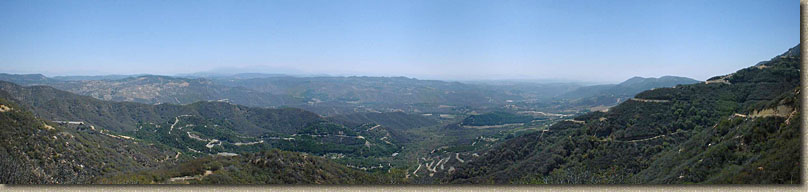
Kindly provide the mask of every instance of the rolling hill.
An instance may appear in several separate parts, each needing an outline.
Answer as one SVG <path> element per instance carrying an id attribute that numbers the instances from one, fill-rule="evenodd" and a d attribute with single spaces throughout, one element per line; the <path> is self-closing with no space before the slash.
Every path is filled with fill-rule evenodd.
<path id="1" fill-rule="evenodd" d="M 84 95 L 107 101 L 126 101 L 153 104 L 169 103 L 176 104 L 188 104 L 200 101 L 225 101 L 243 105 L 265 107 L 275 107 L 302 103 L 302 101 L 291 97 L 262 93 L 239 87 L 233 87 L 217 85 L 206 79 L 191 79 L 175 77 L 150 75 L 130 76 L 73 76 L 50 78 L 38 74 L 26 75 L 0 74 L 0 80 L 11 82 L 22 85 L 45 85 L 77 94 Z"/>
<path id="2" fill-rule="evenodd" d="M 152 105 L 130 102 L 103 101 L 91 97 L 78 95 L 45 86 L 36 86 L 24 87 L 12 83 L 0 81 L 0 97 L 18 103 L 25 108 L 31 109 L 40 118 L 58 121 L 76 121 L 91 125 L 96 129 L 114 134 L 171 147 L 195 157 L 206 154 L 256 152 L 273 148 L 323 155 L 333 153 L 348 157 L 365 158 L 377 156 L 387 156 L 401 149 L 397 143 L 399 136 L 387 133 L 385 127 L 370 129 L 371 124 L 352 124 L 351 127 L 329 121 L 321 116 L 304 110 L 293 108 L 274 109 L 249 107 L 222 102 L 200 102 L 184 105 L 166 104 Z"/>
<path id="3" fill-rule="evenodd" d="M 173 156 L 177 153 L 169 149 L 131 141 L 127 139 L 112 137 L 91 129 L 81 130 L 38 118 L 22 106 L 5 99 L 0 99 L 0 126 L 2 143 L 0 147 L 0 171 L 0 183 L 9 184 L 71 184 L 88 183 L 98 176 L 118 172 L 139 170 L 173 162 L 178 160 Z"/>
<path id="4" fill-rule="evenodd" d="M 383 132 L 386 128 L 369 129 L 368 125 L 349 127 L 329 122 L 316 114 L 293 108 L 279 109 L 253 108 L 221 102 L 201 102 L 185 105 L 164 104 L 154 105 L 126 102 L 103 101 L 43 86 L 22 87 L 12 83 L 0 81 L 0 127 L 4 143 L 0 148 L 0 167 L 4 170 L 0 177 L 0 183 L 14 184 L 59 183 L 85 184 L 90 183 L 117 183 L 121 184 L 142 183 L 276 183 L 339 184 L 400 182 L 401 178 L 380 174 L 372 175 L 319 157 L 328 153 L 341 153 L 349 159 L 357 158 L 361 162 L 365 157 L 388 156 L 399 149 Z M 278 149 L 299 151 L 317 155 L 284 151 Z M 219 165 L 214 170 L 207 165 Z"/>
<path id="5" fill-rule="evenodd" d="M 620 83 L 616 84 L 597 85 L 581 87 L 572 91 L 564 93 L 560 98 L 570 99 L 570 105 L 579 106 L 612 106 L 633 97 L 640 92 L 657 88 L 673 87 L 679 85 L 684 85 L 698 83 L 699 81 L 685 77 L 667 76 L 663 76 L 658 78 L 652 78 L 634 77 Z"/>
<path id="6" fill-rule="evenodd" d="M 800 183 L 800 144 L 799 130 L 800 118 L 799 81 L 800 55 L 798 46 L 770 60 L 728 75 L 719 76 L 702 83 L 645 91 L 605 112 L 594 112 L 579 116 L 573 120 L 556 123 L 547 131 L 523 135 L 507 141 L 492 149 L 480 152 L 481 156 L 463 164 L 448 164 L 456 168 L 450 172 L 442 172 L 440 182 L 455 183 L 550 183 L 560 184 L 595 183 Z"/>
<path id="7" fill-rule="evenodd" d="M 382 183 L 393 184 L 403 182 L 404 178 L 382 177 L 357 170 L 332 162 L 320 157 L 291 152 L 276 150 L 269 150 L 255 153 L 249 153 L 242 156 L 212 156 L 200 158 L 181 163 L 175 166 L 167 166 L 132 172 L 121 173 L 95 179 L 93 183 L 106 184 L 232 184 L 236 183 L 241 184 L 378 184 Z"/>

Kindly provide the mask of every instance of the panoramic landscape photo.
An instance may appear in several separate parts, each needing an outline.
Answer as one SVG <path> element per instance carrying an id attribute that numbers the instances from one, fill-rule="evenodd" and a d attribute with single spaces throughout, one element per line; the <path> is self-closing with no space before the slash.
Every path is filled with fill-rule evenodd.
<path id="1" fill-rule="evenodd" d="M 186 1 L 0 0 L 0 184 L 803 184 L 800 8 L 796 1 L 719 0 L 651 1 L 617 0 L 526 1 L 400 0 L 302 0 Z"/>

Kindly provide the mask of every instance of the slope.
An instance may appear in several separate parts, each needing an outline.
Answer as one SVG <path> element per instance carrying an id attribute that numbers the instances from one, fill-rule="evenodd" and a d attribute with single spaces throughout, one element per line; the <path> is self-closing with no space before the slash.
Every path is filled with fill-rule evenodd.
<path id="1" fill-rule="evenodd" d="M 404 182 L 403 178 L 384 177 L 377 174 L 373 175 L 346 167 L 316 156 L 310 156 L 298 153 L 275 150 L 270 150 L 256 153 L 251 153 L 240 156 L 213 156 L 196 159 L 173 166 L 119 174 L 97 179 L 93 182 L 105 184 L 153 184 L 157 183 L 172 184 L 311 184 L 376 184 L 385 183 L 392 184 Z"/>
<path id="2" fill-rule="evenodd" d="M 564 94 L 560 97 L 572 100 L 570 104 L 578 106 L 612 106 L 628 99 L 643 91 L 657 88 L 672 87 L 679 85 L 698 83 L 699 81 L 685 77 L 667 76 L 663 76 L 658 78 L 652 78 L 634 77 L 615 85 L 598 85 L 582 87 Z"/>
<path id="3" fill-rule="evenodd" d="M 86 183 L 98 176 L 121 171 L 129 171 L 152 167 L 177 160 L 174 156 L 175 152 L 167 149 L 136 142 L 130 140 L 101 133 L 91 129 L 81 130 L 61 126 L 55 123 L 37 118 L 24 108 L 8 100 L 0 98 L 0 142 L 0 171 L 0 183 L 7 184 L 69 184 Z"/>
<path id="4" fill-rule="evenodd" d="M 207 79 L 191 79 L 175 77 L 148 75 L 132 76 L 64 77 L 48 78 L 39 74 L 31 75 L 0 74 L 0 80 L 7 81 L 22 85 L 45 85 L 77 94 L 90 96 L 98 99 L 110 101 L 128 101 L 149 104 L 171 103 L 176 104 L 188 104 L 200 101 L 214 101 L 221 100 L 243 105 L 263 107 L 278 106 L 303 103 L 301 101 L 291 97 L 258 92 L 241 87 L 233 87 L 217 85 Z"/>
<path id="5" fill-rule="evenodd" d="M 0 98 L 6 98 L 23 105 L 27 108 L 32 109 L 38 116 L 48 119 L 66 121 L 83 121 L 104 129 L 118 132 L 135 131 L 137 123 L 156 122 L 173 122 L 177 116 L 186 115 L 200 116 L 207 119 L 226 119 L 234 124 L 235 131 L 246 134 L 258 134 L 270 132 L 291 133 L 300 129 L 307 124 L 324 120 L 318 115 L 300 109 L 288 108 L 279 109 L 253 108 L 221 102 L 199 102 L 188 105 L 177 105 L 169 104 L 151 105 L 128 102 L 115 102 L 103 101 L 86 96 L 77 95 L 45 86 L 37 86 L 23 87 L 12 83 L 0 81 Z"/>
<path id="6" fill-rule="evenodd" d="M 712 78 L 704 83 L 678 86 L 674 88 L 661 88 L 643 92 L 605 112 L 594 112 L 576 117 L 574 121 L 566 121 L 554 124 L 548 131 L 519 136 L 500 145 L 468 163 L 455 165 L 456 171 L 443 175 L 442 182 L 459 183 L 508 183 L 512 182 L 523 183 L 799 183 L 800 177 L 794 166 L 799 167 L 799 149 L 791 145 L 799 142 L 798 128 L 799 116 L 799 92 L 795 91 L 799 85 L 799 45 L 770 60 L 728 75 Z"/>
<path id="7" fill-rule="evenodd" d="M 87 96 L 81 96 L 44 86 L 23 87 L 7 82 L 0 82 L 0 97 L 20 103 L 26 108 L 33 109 L 36 115 L 43 118 L 60 121 L 76 121 L 90 125 L 102 132 L 129 137 L 142 141 L 176 149 L 189 156 L 196 157 L 212 154 L 229 153 L 256 152 L 272 148 L 293 151 L 312 153 L 317 155 L 336 154 L 350 158 L 371 158 L 381 156 L 387 157 L 401 149 L 399 143 L 402 139 L 397 135 L 391 134 L 384 129 L 369 129 L 371 125 L 363 124 L 350 127 L 328 121 L 316 114 L 304 110 L 292 108 L 274 109 L 249 107 L 222 102 L 201 102 L 185 105 L 164 104 L 152 105 L 128 102 L 101 101 Z M 366 163 L 375 163 L 379 163 L 375 160 Z"/>

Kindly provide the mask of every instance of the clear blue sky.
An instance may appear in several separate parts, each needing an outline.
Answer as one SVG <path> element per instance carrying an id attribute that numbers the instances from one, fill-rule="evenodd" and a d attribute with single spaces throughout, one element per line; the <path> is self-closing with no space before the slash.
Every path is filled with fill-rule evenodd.
<path id="1" fill-rule="evenodd" d="M 412 1 L 347 1 L 337 0 L 315 1 L 150 1 L 146 0 L 118 1 L 71 1 L 1 0 L 0 5 L 0 73 L 40 73 L 48 75 L 132 74 L 145 73 L 166 75 L 207 71 L 386 76 L 406 76 L 427 79 L 562 79 L 607 82 L 616 82 L 635 76 L 677 75 L 703 80 L 712 76 L 725 74 L 770 58 L 799 43 L 799 3 L 795 0 L 650 0 L 582 1 L 568 0 L 546 1 Z"/>

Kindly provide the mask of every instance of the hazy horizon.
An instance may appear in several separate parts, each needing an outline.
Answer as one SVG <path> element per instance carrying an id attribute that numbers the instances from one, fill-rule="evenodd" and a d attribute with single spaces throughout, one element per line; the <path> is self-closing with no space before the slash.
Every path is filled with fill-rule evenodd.
<path id="1" fill-rule="evenodd" d="M 317 77 L 373 77 L 392 78 L 399 77 L 410 78 L 420 80 L 433 80 L 450 82 L 473 83 L 495 83 L 499 82 L 520 83 L 546 84 L 565 83 L 570 83 L 582 85 L 617 84 L 635 77 L 648 78 L 660 78 L 664 76 L 669 76 L 684 77 L 684 76 L 669 75 L 655 76 L 633 76 L 625 79 L 614 81 L 591 81 L 571 79 L 553 79 L 531 78 L 507 78 L 495 79 L 491 78 L 487 79 L 449 79 L 414 77 L 403 75 L 387 75 L 389 76 L 379 75 L 343 74 L 299 74 L 277 73 L 244 72 L 230 73 L 199 72 L 193 73 L 163 74 L 140 73 L 124 74 L 111 73 L 107 74 L 78 74 L 56 75 L 52 75 L 40 73 L 16 73 L 0 72 L 0 74 L 21 75 L 44 75 L 45 77 L 58 79 L 63 78 L 86 77 L 124 76 L 138 77 L 141 76 L 163 76 L 181 78 L 206 78 L 225 77 L 239 75 L 257 74 L 264 75 L 272 75 L 294 77 L 300 78 Z M 695 80 L 704 81 L 704 80 L 695 79 Z M 685 77 L 693 79 L 695 78 Z"/>
<path id="2" fill-rule="evenodd" d="M 66 76 L 129 74 L 175 75 L 205 72 L 349 76 L 402 76 L 420 79 L 460 81 L 491 80 L 543 80 L 615 83 L 634 77 L 682 76 L 700 80 L 733 72 L 780 54 L 799 43 L 799 9 L 797 2 L 785 1 L 498 1 L 183 1 L 1 1 L 0 7 L 0 64 L 3 73 Z"/>

